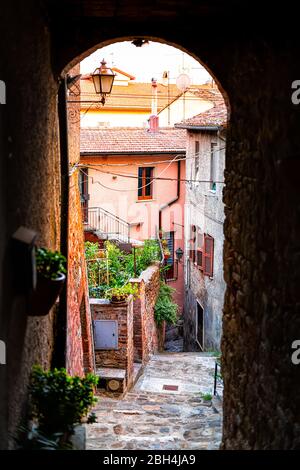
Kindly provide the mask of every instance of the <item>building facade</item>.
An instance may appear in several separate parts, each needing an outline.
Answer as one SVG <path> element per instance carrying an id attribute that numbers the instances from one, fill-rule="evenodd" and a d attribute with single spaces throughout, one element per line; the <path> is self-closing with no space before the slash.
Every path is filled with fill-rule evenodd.
<path id="1" fill-rule="evenodd" d="M 168 241 L 170 256 L 167 262 L 170 267 L 168 274 L 170 285 L 177 290 L 173 297 L 182 312 L 184 295 L 183 270 L 183 262 L 177 260 L 176 249 L 184 250 L 184 238 L 185 160 L 186 132 L 180 129 L 157 129 L 153 131 L 137 128 L 86 129 L 81 128 L 81 149 L 82 199 L 85 205 L 85 223 L 88 230 L 92 229 L 100 236 L 119 239 L 123 241 L 137 242 L 157 238 L 159 230 L 162 229 L 163 235 Z"/>
<path id="2" fill-rule="evenodd" d="M 206 84 L 192 86 L 182 92 L 174 83 L 165 84 L 155 80 L 147 83 L 137 82 L 132 75 L 113 67 L 115 77 L 111 93 L 106 98 L 105 107 L 99 103 L 99 97 L 95 92 L 92 77 L 88 74 L 81 76 L 80 83 L 80 94 L 81 98 L 80 117 L 82 128 L 95 127 L 99 128 L 116 127 L 140 127 L 148 128 L 150 114 L 158 114 L 161 127 L 173 127 L 175 123 L 191 117 L 212 107 L 214 100 L 221 96 L 217 88 Z"/>
<path id="3" fill-rule="evenodd" d="M 186 186 L 185 221 L 185 255 L 184 259 L 185 277 L 184 339 L 185 349 L 189 351 L 206 350 L 219 350 L 222 328 L 222 313 L 225 289 L 225 284 L 223 274 L 223 245 L 224 237 L 223 233 L 224 211 L 222 199 L 222 192 L 224 183 L 225 149 L 225 135 L 224 126 L 226 122 L 226 107 L 222 103 L 199 115 L 176 126 L 187 129 L 187 146 L 186 173 L 188 181 Z"/>

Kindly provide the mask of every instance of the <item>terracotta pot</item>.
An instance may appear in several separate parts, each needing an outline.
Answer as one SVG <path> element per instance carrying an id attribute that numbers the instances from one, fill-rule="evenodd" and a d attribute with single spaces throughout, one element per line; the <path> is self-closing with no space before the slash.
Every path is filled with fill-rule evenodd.
<path id="1" fill-rule="evenodd" d="M 35 291 L 32 294 L 29 301 L 28 316 L 43 316 L 47 315 L 55 303 L 63 287 L 66 277 L 64 274 L 60 274 L 56 279 L 49 279 L 42 276 L 38 274 L 37 279 L 37 283 Z"/>
<path id="2" fill-rule="evenodd" d="M 126 303 L 127 297 L 121 298 L 112 296 L 111 300 L 109 301 L 113 304 L 120 305 Z"/>

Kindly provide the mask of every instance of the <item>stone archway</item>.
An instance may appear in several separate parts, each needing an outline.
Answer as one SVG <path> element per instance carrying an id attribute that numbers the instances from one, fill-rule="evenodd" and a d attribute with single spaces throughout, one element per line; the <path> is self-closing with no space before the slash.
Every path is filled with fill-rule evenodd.
<path id="1" fill-rule="evenodd" d="M 0 238 L 6 247 L 11 234 L 21 223 L 37 229 L 43 241 L 55 246 L 58 241 L 59 170 L 56 99 L 59 74 L 68 66 L 72 66 L 94 47 L 122 37 L 133 38 L 138 36 L 162 39 L 169 44 L 177 44 L 202 61 L 219 81 L 229 97 L 231 109 L 231 123 L 227 142 L 225 203 L 226 209 L 224 264 L 227 287 L 224 310 L 223 339 L 223 363 L 225 379 L 223 448 L 242 449 L 299 448 L 299 432 L 297 426 L 300 394 L 297 367 L 291 363 L 291 344 L 299 335 L 299 231 L 299 164 L 300 146 L 298 109 L 291 102 L 291 83 L 300 76 L 299 55 L 300 47 L 296 26 L 285 40 L 276 41 L 276 33 L 288 19 L 288 12 L 273 6 L 271 22 L 267 9 L 260 5 L 258 17 L 256 2 L 200 2 L 176 0 L 170 2 L 145 0 L 141 6 L 138 0 L 119 2 L 87 0 L 68 0 L 57 2 L 40 2 L 38 9 L 33 0 L 24 5 L 17 0 L 3 7 L 3 36 L 1 56 L 6 66 L 2 79 L 7 84 L 6 131 L 11 140 L 0 145 L 15 157 L 3 161 L 3 181 L 7 190 L 3 210 L 8 217 Z M 18 304 L 7 275 L 11 270 L 7 249 L 1 273 L 5 276 L 1 318 L 10 364 L 4 373 L 1 418 L 2 447 L 7 441 L 7 421 L 12 429 L 16 424 L 20 405 L 25 402 L 29 370 L 33 362 L 49 363 L 52 327 L 49 318 L 44 324 L 30 321 L 25 328 L 22 304 Z M 16 187 L 13 177 L 17 172 L 21 183 Z M 14 331 L 18 332 L 19 342 L 14 339 Z M 14 357 L 9 353 L 14 348 Z"/>

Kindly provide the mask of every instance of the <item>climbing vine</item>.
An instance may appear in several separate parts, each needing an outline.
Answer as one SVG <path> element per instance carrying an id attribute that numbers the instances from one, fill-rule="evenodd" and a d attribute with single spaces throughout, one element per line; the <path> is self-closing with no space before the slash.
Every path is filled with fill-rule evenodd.
<path id="1" fill-rule="evenodd" d="M 169 324 L 175 324 L 177 321 L 178 306 L 173 300 L 172 296 L 175 290 L 163 282 L 161 282 L 159 293 L 155 306 L 155 319 L 157 324 L 160 325 L 164 321 Z"/>

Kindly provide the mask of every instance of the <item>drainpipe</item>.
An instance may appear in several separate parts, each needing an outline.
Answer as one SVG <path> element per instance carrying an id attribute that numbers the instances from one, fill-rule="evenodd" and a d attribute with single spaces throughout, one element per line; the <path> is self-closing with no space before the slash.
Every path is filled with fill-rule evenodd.
<path id="1" fill-rule="evenodd" d="M 162 211 L 167 208 L 174 204 L 176 202 L 177 202 L 180 196 L 180 187 L 181 167 L 181 161 L 177 161 L 177 193 L 176 197 L 171 200 L 167 203 L 160 207 L 159 212 L 159 230 L 163 229 L 162 228 Z"/>
<path id="2" fill-rule="evenodd" d="M 157 83 L 156 79 L 152 78 L 152 98 L 151 111 L 151 115 L 149 119 L 149 124 L 150 124 L 149 128 L 149 132 L 150 132 L 154 133 L 158 131 L 158 123 L 159 119 L 157 113 Z"/>
<path id="3" fill-rule="evenodd" d="M 152 102 L 151 111 L 152 115 L 157 115 L 157 80 L 154 78 L 153 77 L 151 81 L 152 83 Z"/>
<path id="4" fill-rule="evenodd" d="M 68 134 L 67 98 L 67 80 L 65 77 L 60 84 L 58 92 L 58 106 L 59 128 L 60 149 L 61 171 L 61 204 L 60 223 L 61 227 L 60 234 L 60 252 L 66 257 L 67 263 L 66 269 L 68 273 L 68 229 L 69 207 L 69 157 Z M 62 291 L 59 297 L 59 303 L 55 326 L 54 339 L 54 351 L 52 361 L 52 367 L 66 367 L 67 332 L 67 292 L 68 276 Z"/>
<path id="5" fill-rule="evenodd" d="M 220 128 L 219 127 L 217 134 L 218 138 L 219 138 L 224 142 L 226 143 L 226 138 L 225 138 L 221 136 L 221 131 L 224 129 Z"/>

